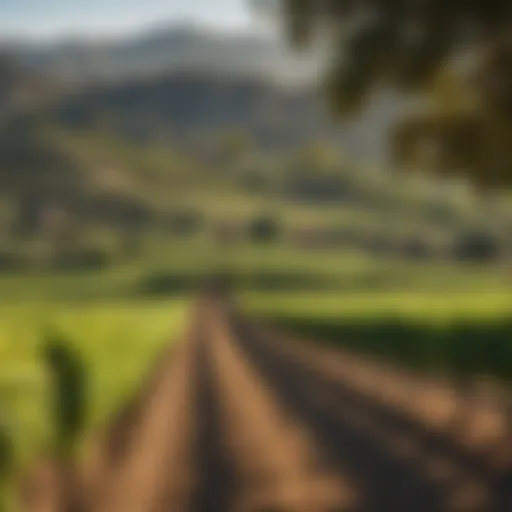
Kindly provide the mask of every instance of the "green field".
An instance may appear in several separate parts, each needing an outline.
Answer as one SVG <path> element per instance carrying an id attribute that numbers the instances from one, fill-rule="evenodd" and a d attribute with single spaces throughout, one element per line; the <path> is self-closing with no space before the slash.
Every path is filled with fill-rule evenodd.
<path id="1" fill-rule="evenodd" d="M 2 279 L 3 304 L 0 308 L 0 434 L 7 434 L 13 444 L 15 452 L 15 465 L 10 470 L 12 474 L 54 443 L 53 423 L 50 413 L 49 378 L 41 361 L 41 348 L 47 337 L 57 335 L 78 350 L 88 370 L 87 390 L 88 398 L 87 423 L 90 429 L 104 423 L 138 385 L 160 349 L 178 338 L 186 321 L 188 295 L 161 298 L 121 296 L 123 286 L 127 286 L 135 277 L 132 269 L 125 269 L 117 275 L 98 275 L 10 277 Z M 9 294 L 9 290 L 18 292 Z"/>
<path id="2" fill-rule="evenodd" d="M 262 288 L 240 290 L 240 299 L 246 310 L 286 330 L 311 339 L 390 359 L 426 371 L 441 371 L 455 377 L 489 375 L 508 380 L 512 380 L 512 286 L 510 273 L 507 268 L 456 265 L 451 263 L 410 263 L 378 260 L 352 254 L 333 258 L 327 255 L 310 261 L 308 266 L 309 278 L 304 289 Z"/>
<path id="3" fill-rule="evenodd" d="M 442 366 L 446 371 L 485 372 L 509 378 L 508 364 L 512 369 L 512 293 L 512 277 L 506 267 L 475 266 L 436 262 L 415 262 L 377 258 L 353 251 L 318 250 L 300 251 L 283 243 L 266 246 L 238 244 L 220 251 L 205 239 L 169 244 L 155 240 L 144 264 L 123 264 L 100 272 L 20 275 L 0 277 L 0 406 L 2 425 L 13 438 L 19 463 L 32 459 L 53 440 L 48 410 L 48 380 L 40 360 L 41 345 L 49 334 L 57 333 L 79 350 L 89 370 L 89 427 L 101 425 L 137 386 L 158 350 L 179 337 L 183 330 L 190 301 L 206 275 L 219 267 L 232 272 L 240 303 L 247 311 L 303 336 L 425 367 Z"/>

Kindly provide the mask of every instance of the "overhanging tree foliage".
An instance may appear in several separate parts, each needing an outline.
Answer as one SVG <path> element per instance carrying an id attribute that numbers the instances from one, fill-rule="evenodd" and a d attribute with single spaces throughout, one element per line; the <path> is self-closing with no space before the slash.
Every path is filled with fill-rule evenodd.
<path id="1" fill-rule="evenodd" d="M 512 183 L 512 2 L 508 0 L 280 0 L 253 0 L 257 6 L 275 11 L 279 5 L 291 42 L 300 47 L 310 45 L 319 34 L 328 35 L 333 52 L 326 82 L 326 92 L 335 112 L 342 115 L 356 114 L 365 104 L 371 93 L 378 87 L 389 87 L 409 93 L 426 93 L 435 102 L 422 112 L 398 125 L 395 142 L 398 157 L 413 162 L 419 154 L 425 155 L 424 147 L 431 147 L 429 166 L 443 172 L 463 172 L 482 184 L 499 185 Z M 439 76 L 451 75 L 465 101 L 460 101 L 446 109 L 436 89 Z"/>

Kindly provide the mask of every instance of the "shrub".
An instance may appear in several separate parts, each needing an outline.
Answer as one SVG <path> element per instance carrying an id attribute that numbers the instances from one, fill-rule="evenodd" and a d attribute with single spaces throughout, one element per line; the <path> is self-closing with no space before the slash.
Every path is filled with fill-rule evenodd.
<path id="1" fill-rule="evenodd" d="M 137 231 L 143 229 L 151 224 L 154 220 L 154 213 L 150 205 L 143 201 L 135 198 L 123 196 L 119 194 L 104 193 L 95 198 L 87 205 L 89 214 L 95 222 L 106 223 L 129 230 Z"/>
<path id="2" fill-rule="evenodd" d="M 0 272 L 7 272 L 21 269 L 24 265 L 23 260 L 21 255 L 11 251 L 7 250 L 0 250 Z"/>
<path id="3" fill-rule="evenodd" d="M 106 250 L 102 248 L 93 246 L 58 253 L 53 256 L 51 263 L 52 268 L 56 270 L 69 271 L 89 271 L 100 270 L 106 267 L 111 263 L 112 255 Z"/>
<path id="4" fill-rule="evenodd" d="M 427 241 L 419 237 L 412 237 L 405 240 L 402 245 L 401 250 L 404 257 L 411 259 L 419 260 L 426 259 L 433 256 L 433 250 Z"/>
<path id="5" fill-rule="evenodd" d="M 261 242 L 265 243 L 274 241 L 278 238 L 280 230 L 278 223 L 273 217 L 267 216 L 263 216 L 255 219 L 249 224 L 248 233 L 250 240 L 257 242 Z"/>
<path id="6" fill-rule="evenodd" d="M 393 240 L 384 234 L 369 234 L 364 236 L 364 240 L 362 242 L 364 249 L 371 254 L 376 255 L 384 255 L 389 254 L 393 252 Z"/>
<path id="7" fill-rule="evenodd" d="M 187 236 L 195 234 L 199 232 L 203 226 L 204 219 L 198 211 L 184 209 L 173 212 L 164 216 L 162 223 L 165 230 L 175 235 L 182 236 Z"/>
<path id="8" fill-rule="evenodd" d="M 502 255 L 503 249 L 502 245 L 497 237 L 490 232 L 482 231 L 470 231 L 459 236 L 456 240 L 454 246 L 454 255 L 459 261 L 474 262 L 486 262 L 496 260 Z"/>

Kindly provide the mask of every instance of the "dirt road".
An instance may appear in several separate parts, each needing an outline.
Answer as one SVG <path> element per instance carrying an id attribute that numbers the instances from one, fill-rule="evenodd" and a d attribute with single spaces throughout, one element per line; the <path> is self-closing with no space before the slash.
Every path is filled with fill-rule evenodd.
<path id="1" fill-rule="evenodd" d="M 245 318 L 223 300 L 209 295 L 196 303 L 188 332 L 172 352 L 162 354 L 144 386 L 89 450 L 90 457 L 80 469 L 72 506 L 62 492 L 32 500 L 26 512 L 232 512 L 343 512 L 512 511 L 512 480 L 508 475 L 508 446 L 499 405 L 475 407 L 474 419 L 463 432 L 452 430 L 458 400 L 448 385 L 412 376 L 378 363 L 290 338 Z"/>

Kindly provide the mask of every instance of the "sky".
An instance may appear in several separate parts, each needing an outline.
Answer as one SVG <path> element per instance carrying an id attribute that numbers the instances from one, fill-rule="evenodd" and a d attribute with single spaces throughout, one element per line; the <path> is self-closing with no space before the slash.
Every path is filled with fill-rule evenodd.
<path id="1" fill-rule="evenodd" d="M 72 36 L 100 37 L 121 35 L 143 29 L 148 26 L 163 23 L 193 21 L 225 29 L 244 30 L 253 24 L 249 6 L 249 0 L 0 0 L 0 38 L 25 38 L 46 40 Z"/>

